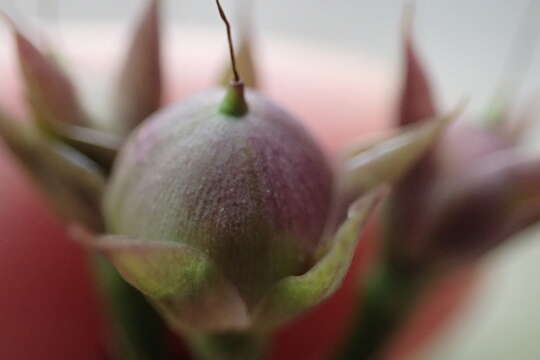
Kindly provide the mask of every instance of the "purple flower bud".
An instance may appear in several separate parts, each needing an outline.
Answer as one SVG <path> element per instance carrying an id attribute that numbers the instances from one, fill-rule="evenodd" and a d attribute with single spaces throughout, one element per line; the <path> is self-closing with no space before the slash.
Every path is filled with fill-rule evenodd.
<path id="1" fill-rule="evenodd" d="M 248 307 L 254 306 L 271 286 L 286 276 L 302 274 L 314 264 L 315 252 L 320 244 L 333 199 L 333 173 L 325 157 L 315 142 L 291 116 L 256 92 L 246 91 L 249 112 L 242 117 L 227 116 L 218 111 L 225 92 L 221 90 L 200 94 L 156 114 L 135 131 L 119 155 L 105 198 L 105 214 L 109 232 L 147 241 L 172 242 L 190 246 L 208 256 L 238 292 Z"/>

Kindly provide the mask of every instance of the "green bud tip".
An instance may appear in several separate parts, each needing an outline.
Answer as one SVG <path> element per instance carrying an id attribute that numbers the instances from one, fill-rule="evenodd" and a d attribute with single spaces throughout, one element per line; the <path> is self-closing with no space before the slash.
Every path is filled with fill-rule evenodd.
<path id="1" fill-rule="evenodd" d="M 219 110 L 223 114 L 237 117 L 241 117 L 245 115 L 248 111 L 248 106 L 245 98 L 244 89 L 244 85 L 242 81 L 238 81 L 232 80 L 228 88 Z"/>
<path id="2" fill-rule="evenodd" d="M 219 0 L 216 0 L 216 4 L 221 18 L 225 24 L 226 28 L 232 67 L 234 77 L 229 86 L 219 111 L 223 114 L 236 117 L 243 117 L 248 111 L 248 107 L 245 99 L 244 90 L 244 84 L 241 80 L 237 68 L 233 41 L 232 39 L 231 26 Z"/>

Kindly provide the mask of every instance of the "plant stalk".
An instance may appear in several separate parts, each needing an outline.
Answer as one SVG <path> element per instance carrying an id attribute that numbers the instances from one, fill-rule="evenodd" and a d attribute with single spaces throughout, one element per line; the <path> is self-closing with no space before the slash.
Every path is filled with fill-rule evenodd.
<path id="1" fill-rule="evenodd" d="M 416 299 L 420 287 L 421 279 L 415 273 L 401 270 L 397 265 L 387 262 L 379 265 L 368 275 L 367 282 L 364 288 L 365 293 L 358 307 L 358 312 L 353 323 L 352 332 L 347 340 L 343 349 L 335 359 L 340 360 L 368 360 L 377 359 L 390 337 L 398 327 L 411 305 Z"/>
<path id="2" fill-rule="evenodd" d="M 168 353 L 165 335 L 165 326 L 163 321 L 140 292 L 124 281 L 113 266 L 105 259 L 101 257 L 96 257 L 95 264 L 98 281 L 103 293 L 109 316 L 112 320 L 113 330 L 113 356 L 119 360 L 167 360 L 172 356 Z"/>

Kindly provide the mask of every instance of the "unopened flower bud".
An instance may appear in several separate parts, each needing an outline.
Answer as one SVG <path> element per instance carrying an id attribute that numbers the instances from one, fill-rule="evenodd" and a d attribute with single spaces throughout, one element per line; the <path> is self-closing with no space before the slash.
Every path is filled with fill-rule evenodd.
<path id="1" fill-rule="evenodd" d="M 242 116 L 231 116 L 220 112 L 224 91 L 212 91 L 195 96 L 182 103 L 161 111 L 151 118 L 130 137 L 119 156 L 105 198 L 105 214 L 109 232 L 126 236 L 141 242 L 154 242 L 180 244 L 212 264 L 230 284 L 250 310 L 273 285 L 283 277 L 305 273 L 313 264 L 331 207 L 333 192 L 333 177 L 331 168 L 317 144 L 291 116 L 259 94 L 252 91 L 246 93 L 249 112 Z M 164 262 L 165 271 L 176 271 L 165 267 L 177 265 Z"/>

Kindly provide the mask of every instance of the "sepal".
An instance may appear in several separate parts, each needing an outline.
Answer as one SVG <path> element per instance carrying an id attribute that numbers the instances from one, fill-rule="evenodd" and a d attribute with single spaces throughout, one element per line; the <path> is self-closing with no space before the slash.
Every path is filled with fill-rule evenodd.
<path id="1" fill-rule="evenodd" d="M 103 236 L 92 242 L 86 241 L 105 255 L 114 265 L 126 281 L 146 295 L 155 305 L 173 329 L 180 331 L 214 332 L 246 329 L 250 324 L 246 308 L 235 288 L 224 278 L 219 269 L 203 252 L 187 245 L 162 241 L 144 241 L 118 235 Z"/>
<path id="2" fill-rule="evenodd" d="M 347 218 L 337 231 L 332 242 L 332 246 L 326 254 L 305 274 L 298 276 L 291 276 L 282 280 L 273 287 L 260 304 L 254 315 L 254 323 L 258 328 L 267 329 L 273 328 L 320 303 L 334 292 L 340 285 L 351 263 L 358 240 L 362 231 L 375 207 L 380 202 L 381 192 L 374 191 L 353 204 L 349 210 Z"/>
<path id="3" fill-rule="evenodd" d="M 405 66 L 404 73 L 404 83 L 400 100 L 398 118 L 398 123 L 400 126 L 412 124 L 433 117 L 437 114 L 432 90 L 427 73 L 417 54 L 413 41 L 412 31 L 414 16 L 412 5 L 409 6 L 404 13 L 403 28 L 403 46 Z"/>
<path id="4" fill-rule="evenodd" d="M 461 105 L 455 111 L 444 117 L 427 120 L 419 124 L 414 124 L 400 130 L 396 135 L 386 138 L 367 147 L 363 146 L 357 151 L 352 151 L 345 163 L 344 174 L 341 187 L 343 193 L 348 198 L 354 199 L 381 184 L 391 184 L 408 172 L 431 147 L 435 143 L 449 123 L 463 110 Z"/>
<path id="5" fill-rule="evenodd" d="M 56 141 L 42 136 L 34 127 L 12 119 L 6 113 L 0 113 L 0 139 L 4 141 L 10 151 L 46 194 L 60 214 L 70 220 L 82 223 L 91 229 L 102 229 L 103 225 L 100 213 L 102 195 L 105 184 L 105 179 L 99 167 L 92 161 L 72 148 Z"/>
<path id="6" fill-rule="evenodd" d="M 160 33 L 160 25 L 159 10 L 160 0 L 151 0 L 137 27 L 131 44 L 128 51 L 120 74 L 114 101 L 113 117 L 111 127 L 122 135 L 127 135 L 134 128 L 159 108 L 161 104 L 162 84 Z"/>
<path id="7" fill-rule="evenodd" d="M 98 164 L 107 174 L 111 168 L 122 143 L 120 138 L 112 134 L 104 132 L 100 130 L 73 125 L 64 125 L 58 127 L 55 135 L 64 143 L 70 146 L 86 156 Z"/>
<path id="8" fill-rule="evenodd" d="M 93 229 L 103 229 L 103 220 L 100 214 L 101 200 L 105 184 L 105 180 L 99 168 L 95 163 L 73 149 L 61 143 L 44 141 L 33 146 L 31 155 L 24 164 L 33 177 L 49 197 L 55 207 L 63 217 L 71 221 L 79 222 Z"/>
<path id="9" fill-rule="evenodd" d="M 13 30 L 17 51 L 18 60 L 23 77 L 27 99 L 34 119 L 41 128 L 48 131 L 54 131 L 55 124 L 72 124 L 83 125 L 89 123 L 88 117 L 79 101 L 75 88 L 69 79 L 56 62 L 42 52 L 23 35 L 14 23 L 10 21 Z"/>

